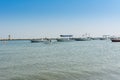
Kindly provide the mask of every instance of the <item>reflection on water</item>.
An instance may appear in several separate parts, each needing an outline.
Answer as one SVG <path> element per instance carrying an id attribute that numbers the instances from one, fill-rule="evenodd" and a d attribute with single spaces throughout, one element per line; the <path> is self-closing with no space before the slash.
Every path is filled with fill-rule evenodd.
<path id="1" fill-rule="evenodd" d="M 40 43 L 34 44 L 32 44 L 28 41 L 10 41 L 5 45 L 1 44 L 0 47 L 0 80 L 120 80 L 119 76 L 120 74 L 120 43 L 112 43 L 109 41 L 97 41 L 69 42 L 68 43 L 66 42 L 47 44 Z"/>

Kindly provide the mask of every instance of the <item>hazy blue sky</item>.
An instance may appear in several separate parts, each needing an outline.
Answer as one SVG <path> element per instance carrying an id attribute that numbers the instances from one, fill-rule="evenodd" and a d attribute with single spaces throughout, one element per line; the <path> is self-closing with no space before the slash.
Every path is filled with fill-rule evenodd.
<path id="1" fill-rule="evenodd" d="M 60 34 L 72 34 L 76 36 L 80 36 L 83 34 L 88 33 L 92 35 L 90 36 L 102 36 L 103 34 L 114 35 L 120 35 L 120 0 L 0 0 L 0 38 L 5 38 L 10 34 L 12 37 L 17 38 L 29 38 L 48 37 L 59 37 Z"/>

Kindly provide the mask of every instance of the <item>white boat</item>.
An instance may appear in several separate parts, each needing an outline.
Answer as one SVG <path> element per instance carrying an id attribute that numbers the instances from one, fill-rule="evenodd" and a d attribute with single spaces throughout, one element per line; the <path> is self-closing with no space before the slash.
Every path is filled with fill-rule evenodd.
<path id="1" fill-rule="evenodd" d="M 30 41 L 32 42 L 30 43 L 45 43 L 46 44 L 53 43 L 57 42 L 57 40 L 45 39 L 34 39 Z"/>
<path id="2" fill-rule="evenodd" d="M 61 38 L 56 39 L 58 43 L 59 42 L 69 42 L 74 41 L 72 37 L 74 36 L 72 35 L 60 35 Z"/>

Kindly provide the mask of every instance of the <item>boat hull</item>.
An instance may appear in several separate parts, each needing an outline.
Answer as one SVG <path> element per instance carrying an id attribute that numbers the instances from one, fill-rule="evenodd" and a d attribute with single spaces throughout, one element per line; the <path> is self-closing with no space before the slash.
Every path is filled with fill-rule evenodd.
<path id="1" fill-rule="evenodd" d="M 120 39 L 111 39 L 112 42 L 120 42 Z"/>
<path id="2" fill-rule="evenodd" d="M 35 43 L 46 42 L 48 40 L 31 40 L 31 43 Z"/>
<path id="3" fill-rule="evenodd" d="M 71 39 L 63 38 L 61 39 L 56 39 L 58 43 L 59 42 L 71 42 L 75 40 Z"/>
<path id="4" fill-rule="evenodd" d="M 88 38 L 76 38 L 73 40 L 78 41 L 90 41 L 92 39 Z"/>

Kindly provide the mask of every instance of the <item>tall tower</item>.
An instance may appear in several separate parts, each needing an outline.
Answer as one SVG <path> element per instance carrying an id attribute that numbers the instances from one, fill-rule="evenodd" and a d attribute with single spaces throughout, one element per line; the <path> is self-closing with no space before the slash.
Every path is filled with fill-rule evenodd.
<path id="1" fill-rule="evenodd" d="M 8 40 L 11 40 L 11 35 L 8 35 Z"/>

